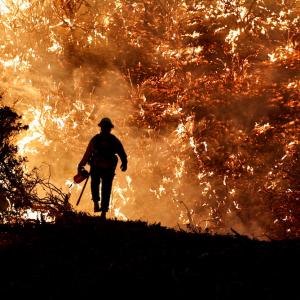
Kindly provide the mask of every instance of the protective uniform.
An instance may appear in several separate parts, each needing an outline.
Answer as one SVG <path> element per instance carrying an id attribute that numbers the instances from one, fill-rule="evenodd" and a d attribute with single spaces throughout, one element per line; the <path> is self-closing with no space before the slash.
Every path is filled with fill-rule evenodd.
<path id="1" fill-rule="evenodd" d="M 118 161 L 117 154 L 120 158 L 122 163 L 121 168 L 122 171 L 126 171 L 127 167 L 127 156 L 123 146 L 119 139 L 114 135 L 110 133 L 111 129 L 114 127 L 110 119 L 104 117 L 98 125 L 101 127 L 101 132 L 93 137 L 89 143 L 85 153 L 78 166 L 78 171 L 80 172 L 88 162 L 90 165 L 92 199 L 94 202 L 94 211 L 102 211 L 102 213 L 106 213 L 109 209 L 110 196 L 112 187 L 113 179 L 115 175 L 115 171 Z M 101 208 L 98 208 L 98 203 L 100 200 L 99 191 L 100 181 L 101 183 Z"/>

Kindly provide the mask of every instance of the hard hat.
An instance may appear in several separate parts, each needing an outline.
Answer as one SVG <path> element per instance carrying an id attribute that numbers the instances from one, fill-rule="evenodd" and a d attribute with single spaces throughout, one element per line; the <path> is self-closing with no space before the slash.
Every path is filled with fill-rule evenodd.
<path id="1" fill-rule="evenodd" d="M 105 117 L 106 118 L 102 118 L 98 125 L 99 126 L 101 127 L 114 128 L 114 125 L 113 125 L 111 120 L 109 118 Z"/>

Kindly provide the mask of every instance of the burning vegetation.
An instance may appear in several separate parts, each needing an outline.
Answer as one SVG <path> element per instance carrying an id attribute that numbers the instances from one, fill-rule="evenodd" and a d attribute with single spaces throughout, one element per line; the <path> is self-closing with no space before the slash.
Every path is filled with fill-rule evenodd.
<path id="1" fill-rule="evenodd" d="M 122 219 L 141 219 L 170 226 L 187 224 L 195 231 L 206 229 L 223 234 L 234 227 L 238 232 L 259 238 L 266 236 L 276 238 L 299 237 L 300 195 L 300 137 L 300 6 L 299 1 L 239 0 L 205 0 L 201 1 L 177 0 L 138 1 L 114 0 L 80 0 L 30 1 L 9 0 L 0 2 L 0 31 L 1 35 L 0 58 L 0 87 L 4 94 L 4 103 L 14 107 L 23 117 L 23 123 L 30 127 L 18 140 L 19 153 L 28 157 L 28 167 L 39 166 L 44 162 L 51 166 L 51 179 L 62 188 L 74 174 L 78 162 L 101 117 L 110 116 L 114 121 L 118 135 L 124 140 L 129 156 L 128 176 L 117 178 L 113 192 L 112 215 Z M 81 186 L 71 192 L 76 196 Z M 86 210 L 91 201 L 86 198 Z"/>

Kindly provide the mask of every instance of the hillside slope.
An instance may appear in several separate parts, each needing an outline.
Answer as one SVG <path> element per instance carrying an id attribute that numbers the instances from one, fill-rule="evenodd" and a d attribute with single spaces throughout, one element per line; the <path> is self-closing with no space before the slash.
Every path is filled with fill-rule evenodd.
<path id="1" fill-rule="evenodd" d="M 77 215 L 58 220 L 57 224 L 30 224 L 14 226 L 0 225 L 1 288 L 2 294 L 9 294 L 11 299 L 15 299 L 20 292 L 25 298 L 58 299 L 63 298 L 72 299 L 77 298 L 88 299 L 92 295 L 102 295 L 106 292 L 114 298 L 121 295 L 147 297 L 152 296 L 173 295 L 185 297 L 196 293 L 196 298 L 211 299 L 279 299 L 283 297 L 287 300 L 296 289 L 298 277 L 299 263 L 300 240 L 262 242 L 239 236 L 198 235 L 174 231 L 155 224 L 151 225 L 141 222 L 124 222 L 112 220 L 102 222 L 96 217 Z"/>

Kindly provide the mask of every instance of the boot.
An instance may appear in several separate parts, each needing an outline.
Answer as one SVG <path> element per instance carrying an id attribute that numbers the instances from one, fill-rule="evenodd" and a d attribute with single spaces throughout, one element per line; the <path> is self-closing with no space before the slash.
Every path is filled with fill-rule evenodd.
<path id="1" fill-rule="evenodd" d="M 102 211 L 101 216 L 100 215 L 101 220 L 106 220 L 106 212 L 104 211 Z"/>
<path id="2" fill-rule="evenodd" d="M 94 205 L 94 212 L 100 212 L 101 210 L 99 206 L 99 202 L 96 202 L 95 200 Z"/>

